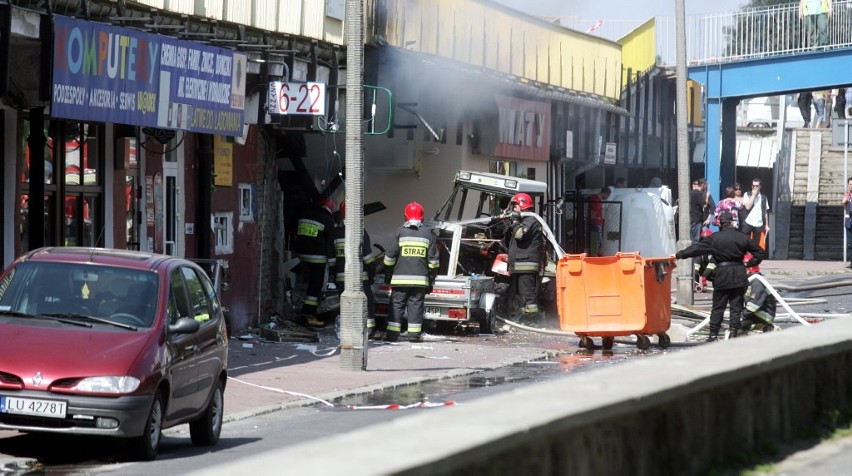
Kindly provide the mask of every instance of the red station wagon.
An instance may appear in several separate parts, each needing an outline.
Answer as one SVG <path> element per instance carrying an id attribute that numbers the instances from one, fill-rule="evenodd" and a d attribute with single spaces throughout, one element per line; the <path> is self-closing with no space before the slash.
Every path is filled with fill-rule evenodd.
<path id="1" fill-rule="evenodd" d="M 200 266 L 181 258 L 140 252 L 95 248 L 59 247 L 35 250 L 17 259 L 0 275 L 0 429 L 123 438 L 129 440 L 134 457 L 153 460 L 159 448 L 161 429 L 189 422 L 191 438 L 195 445 L 213 445 L 218 442 L 222 425 L 228 342 L 222 309 L 210 280 Z"/>

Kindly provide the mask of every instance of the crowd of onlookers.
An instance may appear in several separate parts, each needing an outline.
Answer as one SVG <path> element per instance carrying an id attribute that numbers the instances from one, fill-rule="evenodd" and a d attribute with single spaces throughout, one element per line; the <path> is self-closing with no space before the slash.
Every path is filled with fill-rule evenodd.
<path id="1" fill-rule="evenodd" d="M 797 103 L 806 128 L 821 128 L 830 126 L 832 118 L 844 119 L 852 117 L 852 87 L 815 91 L 800 92 L 797 96 Z"/>

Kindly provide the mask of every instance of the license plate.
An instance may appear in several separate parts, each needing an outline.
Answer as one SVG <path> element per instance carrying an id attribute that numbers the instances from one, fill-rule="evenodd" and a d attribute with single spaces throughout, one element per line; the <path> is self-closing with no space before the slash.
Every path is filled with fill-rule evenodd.
<path id="1" fill-rule="evenodd" d="M 0 396 L 0 413 L 45 417 L 50 418 L 65 418 L 67 403 L 63 401 L 34 399 L 5 396 Z"/>
<path id="2" fill-rule="evenodd" d="M 439 307 L 437 307 L 427 306 L 424 313 L 426 318 L 427 317 L 440 317 L 441 315 L 441 311 Z"/>

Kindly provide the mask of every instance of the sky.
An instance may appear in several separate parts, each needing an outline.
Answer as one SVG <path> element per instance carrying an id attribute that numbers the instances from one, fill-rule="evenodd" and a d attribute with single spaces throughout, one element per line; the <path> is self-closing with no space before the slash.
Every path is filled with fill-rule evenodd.
<path id="1" fill-rule="evenodd" d="M 646 20 L 652 17 L 674 17 L 676 0 L 493 0 L 529 14 L 564 18 L 579 17 L 585 20 Z M 747 4 L 749 0 L 684 0 L 685 10 L 686 15 L 734 11 Z"/>

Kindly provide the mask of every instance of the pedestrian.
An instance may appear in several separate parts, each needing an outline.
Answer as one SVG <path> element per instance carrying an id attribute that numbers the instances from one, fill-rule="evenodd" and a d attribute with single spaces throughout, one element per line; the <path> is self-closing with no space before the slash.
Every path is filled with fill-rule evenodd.
<path id="1" fill-rule="evenodd" d="M 843 197 L 844 217 L 844 225 L 846 236 L 846 259 L 848 262 L 846 266 L 848 268 L 852 268 L 852 175 L 847 180 L 847 192 L 845 192 Z"/>
<path id="2" fill-rule="evenodd" d="M 763 234 L 769 232 L 769 201 L 765 195 L 761 192 L 761 180 L 755 177 L 752 181 L 751 191 L 745 193 L 743 198 L 744 212 L 746 215 L 743 224 L 742 231 L 747 234 L 750 238 L 760 243 L 764 243 L 765 236 Z M 765 244 L 761 246 L 765 248 Z"/>
<path id="3" fill-rule="evenodd" d="M 322 198 L 316 206 L 310 208 L 299 218 L 293 246 L 294 252 L 304 267 L 303 274 L 307 274 L 307 288 L 301 312 L 301 319 L 310 327 L 324 327 L 326 323 L 318 318 L 317 312 L 328 268 L 335 265 L 334 238 L 334 204 L 329 198 Z"/>
<path id="4" fill-rule="evenodd" d="M 616 188 L 626 188 L 627 186 L 627 182 L 626 178 L 623 177 L 619 177 L 615 179 L 614 186 Z"/>
<path id="5" fill-rule="evenodd" d="M 816 113 L 813 126 L 815 128 L 822 128 L 826 126 L 826 107 L 827 101 L 830 97 L 830 90 L 819 91 L 814 95 L 813 104 Z"/>
<path id="6" fill-rule="evenodd" d="M 649 183 L 648 188 L 658 188 L 662 187 L 662 180 L 658 177 L 654 177 L 653 176 Z"/>
<path id="7" fill-rule="evenodd" d="M 716 226 L 721 226 L 720 221 L 720 216 L 724 211 L 729 213 L 734 217 L 733 227 L 736 229 L 740 229 L 740 217 L 742 206 L 740 202 L 736 200 L 734 186 L 730 186 L 725 188 L 724 197 L 716 206 L 713 219 L 712 224 Z"/>
<path id="8" fill-rule="evenodd" d="M 829 44 L 829 35 L 828 31 L 829 23 L 829 18 L 832 12 L 832 0 L 800 0 L 799 11 L 799 15 L 803 22 L 803 30 L 806 35 L 809 47 L 826 46 Z"/>
<path id="9" fill-rule="evenodd" d="M 765 258 L 765 252 L 759 245 L 744 234 L 733 228 L 734 218 L 730 212 L 725 211 L 720 214 L 719 219 L 721 230 L 676 253 L 677 260 L 710 254 L 715 265 L 713 280 L 713 302 L 710 318 L 708 342 L 717 340 L 726 308 L 730 305 L 730 337 L 737 337 L 739 331 L 745 291 L 749 284 L 747 279 L 746 268 L 757 265 Z M 752 253 L 752 259 L 744 263 L 746 253 Z"/>
<path id="10" fill-rule="evenodd" d="M 845 108 L 846 106 L 845 117 L 848 118 L 852 118 L 852 86 L 845 88 Z"/>
<path id="11" fill-rule="evenodd" d="M 540 222 L 532 215 L 522 216 L 523 212 L 533 211 L 534 205 L 533 201 L 527 193 L 518 193 L 512 197 L 510 204 L 512 209 L 509 215 L 510 225 L 504 238 L 507 242 L 508 256 L 508 270 L 510 274 L 510 295 L 514 294 L 520 298 L 522 305 L 520 322 L 529 325 L 536 325 L 541 323 L 538 302 L 538 282 L 542 264 L 543 242 L 543 233 Z"/>
<path id="12" fill-rule="evenodd" d="M 603 240 L 604 222 L 603 201 L 607 200 L 611 194 L 611 189 L 605 186 L 596 194 L 592 195 L 589 199 L 590 246 L 588 256 L 603 256 Z"/>
<path id="13" fill-rule="evenodd" d="M 754 278 L 750 282 L 745 295 L 745 303 L 743 315 L 741 323 L 741 330 L 743 333 L 760 330 L 766 333 L 775 329 L 774 321 L 776 314 L 777 303 L 775 297 L 768 291 L 766 287 L 760 279 Z M 747 274 L 750 279 L 752 275 L 761 274 L 758 264 L 747 268 Z M 746 254 L 743 260 L 747 263 L 752 259 L 752 254 Z"/>
<path id="14" fill-rule="evenodd" d="M 835 100 L 834 109 L 839 119 L 846 119 L 846 108 L 847 100 L 846 98 L 847 88 L 838 88 L 836 93 Z"/>
<path id="15" fill-rule="evenodd" d="M 703 227 L 709 225 L 709 214 L 707 210 L 709 193 L 707 190 L 707 183 L 705 178 L 700 178 L 693 181 L 690 193 L 690 238 L 693 243 L 699 242 L 701 232 Z"/>
<path id="16" fill-rule="evenodd" d="M 813 94 L 810 92 L 802 92 L 798 94 L 797 101 L 798 106 L 804 122 L 803 127 L 807 128 L 811 127 L 811 121 L 812 117 L 811 113 L 811 109 L 813 101 Z"/>
<path id="17" fill-rule="evenodd" d="M 402 330 L 403 314 L 407 319 L 409 342 L 422 342 L 422 324 L 424 313 L 424 297 L 432 290 L 439 265 L 439 256 L 434 233 L 422 223 L 425 215 L 422 205 L 416 202 L 410 202 L 404 209 L 404 223 L 397 231 L 393 242 L 386 251 L 384 260 L 386 280 L 391 286 L 391 301 L 392 313 L 387 324 L 385 341 L 396 342 Z"/>
<path id="18" fill-rule="evenodd" d="M 376 270 L 376 253 L 372 253 L 372 246 L 368 231 L 364 229 L 361 243 L 360 256 L 362 263 L 362 270 L 361 274 L 362 288 L 367 300 L 367 312 L 366 327 L 369 333 L 369 338 L 380 340 L 384 338 L 387 320 L 383 318 L 376 320 L 374 312 L 375 300 L 372 288 Z M 334 247 L 335 251 L 335 262 L 334 266 L 335 284 L 341 295 L 345 290 L 345 272 L 346 268 L 345 251 L 346 247 L 344 219 L 346 211 L 345 202 L 341 202 L 338 208 L 338 217 L 339 223 L 335 231 Z"/>

